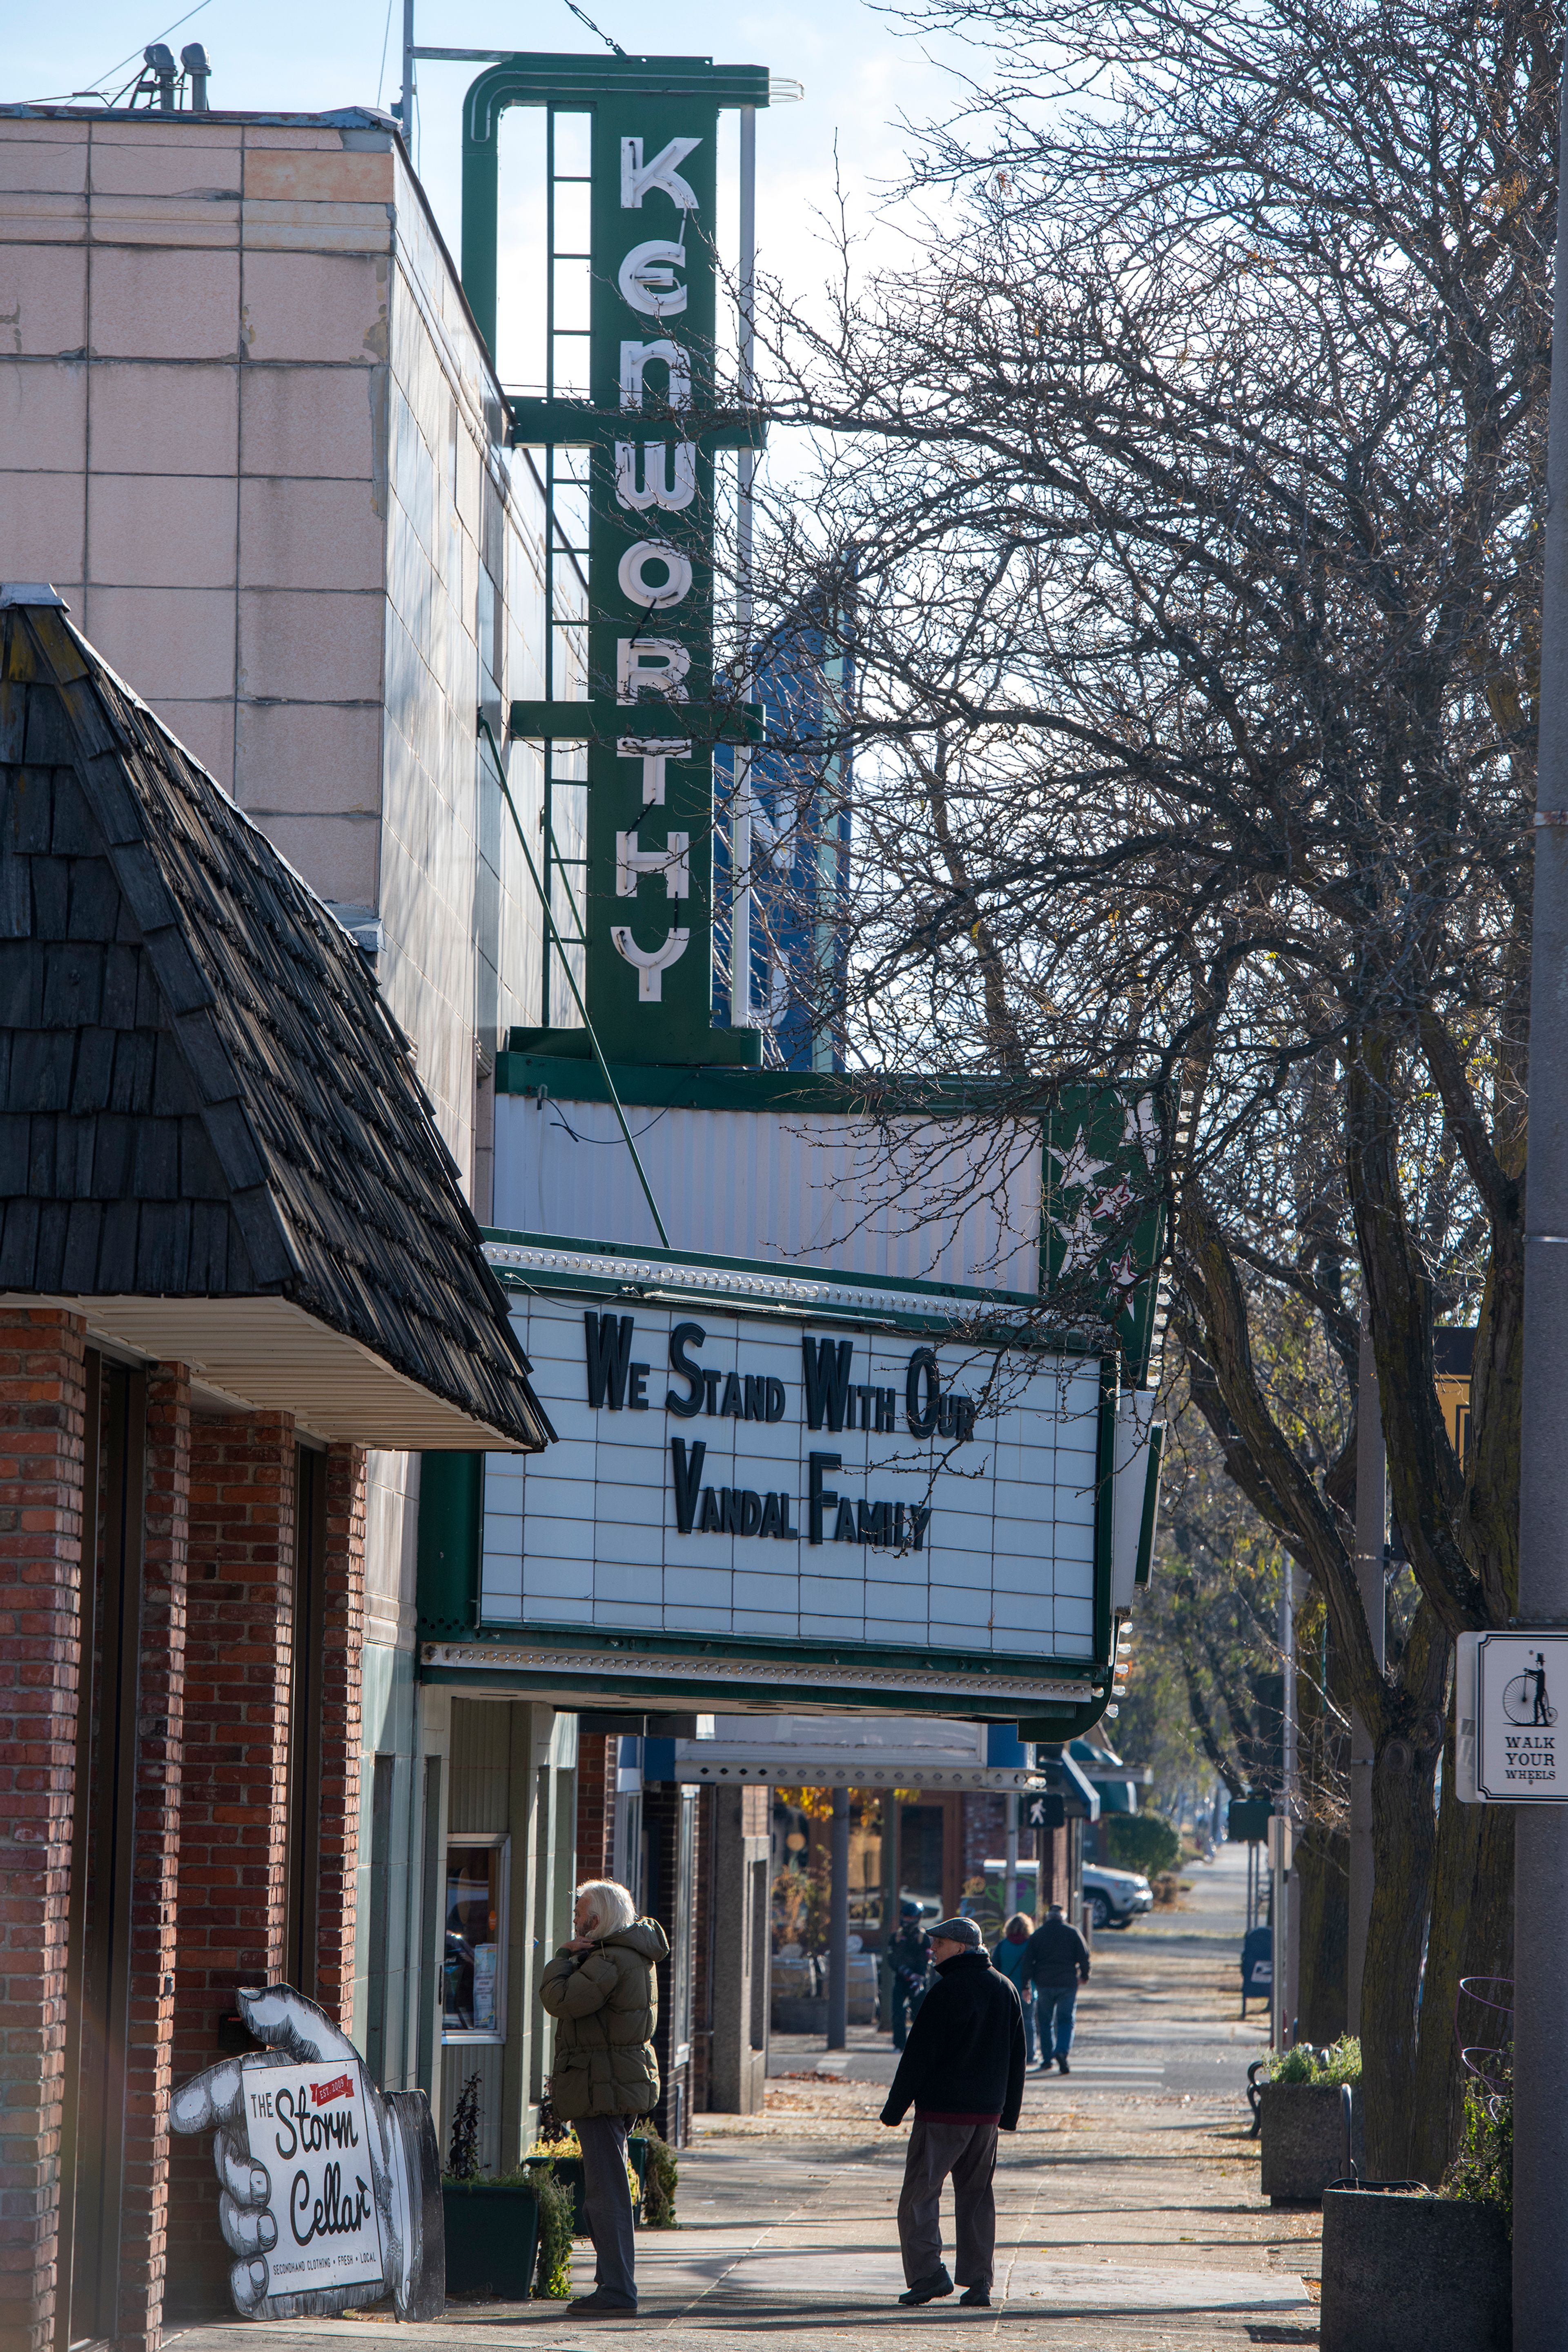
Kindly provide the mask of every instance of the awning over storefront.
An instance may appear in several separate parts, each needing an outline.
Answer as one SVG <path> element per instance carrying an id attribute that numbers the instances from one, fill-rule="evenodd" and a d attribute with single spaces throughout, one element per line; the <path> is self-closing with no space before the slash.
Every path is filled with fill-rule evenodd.
<path id="1" fill-rule="evenodd" d="M 212 1404 L 289 1412 L 319 1436 L 395 1449 L 540 1450 L 552 1433 L 414 1062 L 358 947 L 260 833 L 75 631 L 52 588 L 0 586 L 0 1297 L 14 1306 L 62 1307 L 84 1317 L 92 1340 L 150 1359 L 186 1362 Z"/>
<path id="2" fill-rule="evenodd" d="M 796 1786 L 1006 1790 L 1026 1787 L 1034 1779 L 1018 1742 L 1003 1727 L 918 1718 L 784 1717 L 767 1718 L 714 1717 L 714 1738 L 673 1741 L 673 1778 L 702 1785 L 750 1781 Z"/>

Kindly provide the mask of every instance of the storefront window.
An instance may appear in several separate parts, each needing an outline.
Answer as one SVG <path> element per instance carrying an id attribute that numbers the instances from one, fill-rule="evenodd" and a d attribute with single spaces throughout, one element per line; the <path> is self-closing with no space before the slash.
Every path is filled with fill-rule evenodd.
<path id="1" fill-rule="evenodd" d="M 500 2042 L 504 2039 L 504 1966 L 507 1841 L 449 1840 L 447 1851 L 443 2039 Z"/>

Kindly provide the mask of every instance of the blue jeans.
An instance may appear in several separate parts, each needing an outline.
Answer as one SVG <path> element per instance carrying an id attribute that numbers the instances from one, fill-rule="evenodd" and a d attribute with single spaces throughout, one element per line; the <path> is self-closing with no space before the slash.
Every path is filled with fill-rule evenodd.
<path id="1" fill-rule="evenodd" d="M 1046 2062 L 1068 2055 L 1072 2042 L 1078 1985 L 1075 1981 L 1064 1987 L 1040 1986 L 1037 1988 L 1039 2011 L 1039 2032 L 1042 2060 Z"/>
<path id="2" fill-rule="evenodd" d="M 1026 2063 L 1033 2063 L 1036 2053 L 1035 2013 L 1034 1988 L 1030 1986 L 1019 1989 L 1026 2042 Z"/>

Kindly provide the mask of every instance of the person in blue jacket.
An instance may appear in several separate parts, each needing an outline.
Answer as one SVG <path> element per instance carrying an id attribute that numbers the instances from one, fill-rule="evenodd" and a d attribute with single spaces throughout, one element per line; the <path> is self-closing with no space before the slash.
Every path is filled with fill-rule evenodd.
<path id="1" fill-rule="evenodd" d="M 930 1932 L 935 1979 L 914 2021 L 879 2120 L 896 2127 L 912 2105 L 916 2112 L 897 2216 L 907 2288 L 900 2303 L 919 2305 L 953 2292 L 954 2283 L 942 2260 L 940 2210 L 942 2183 L 952 2175 L 956 2246 L 954 2270 L 964 2306 L 989 2306 L 994 2255 L 995 2219 L 994 2187 L 998 2130 L 1015 2130 L 1021 2104 L 1026 2064 L 1022 2015 L 1016 1990 L 992 1964 L 974 1921 L 960 1917 L 939 1922 Z"/>
<path id="2" fill-rule="evenodd" d="M 993 1964 L 1012 1982 L 1019 1994 L 1025 2032 L 1026 2061 L 1032 2064 L 1035 2055 L 1035 2003 L 1033 1981 L 1024 1975 L 1025 1957 L 1035 1923 L 1027 1915 L 1018 1912 L 1010 1918 L 992 1952 Z"/>

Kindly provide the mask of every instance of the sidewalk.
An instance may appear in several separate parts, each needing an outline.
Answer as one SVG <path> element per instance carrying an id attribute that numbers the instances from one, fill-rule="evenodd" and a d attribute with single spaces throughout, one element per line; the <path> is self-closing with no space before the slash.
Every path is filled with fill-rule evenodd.
<path id="1" fill-rule="evenodd" d="M 888 2132 L 876 2122 L 894 2059 L 882 2037 L 857 2033 L 850 2052 L 826 2056 L 819 2042 L 795 2036 L 775 2044 L 764 2116 L 697 2117 L 695 2145 L 681 2156 L 678 2231 L 639 2233 L 637 2256 L 643 2307 L 635 2322 L 572 2322 L 562 2305 L 456 2305 L 441 2322 L 409 2329 L 378 2318 L 268 2327 L 279 2352 L 391 2327 L 439 2351 L 479 2343 L 496 2352 L 571 2352 L 597 2341 L 650 2336 L 677 2352 L 755 2333 L 782 2352 L 817 2352 L 860 2338 L 896 2352 L 963 2333 L 981 2344 L 1089 2352 L 1222 2352 L 1257 2343 L 1315 2345 L 1316 2211 L 1272 2212 L 1258 2195 L 1257 2144 L 1246 2136 L 1245 2065 L 1264 2043 L 1262 2019 L 1237 2021 L 1233 1874 L 1226 1864 L 1195 1874 L 1191 1910 L 1100 1938 L 1069 2078 L 1030 2076 L 1018 2133 L 1004 2137 L 998 2177 L 998 2267 L 991 2311 L 960 2311 L 951 2300 L 904 2312 L 894 2217 L 908 2127 Z M 256 2352 L 257 2330 L 237 2324 L 179 2335 L 180 2352 Z M 581 2244 L 578 2273 L 591 2284 L 592 2249 Z"/>

